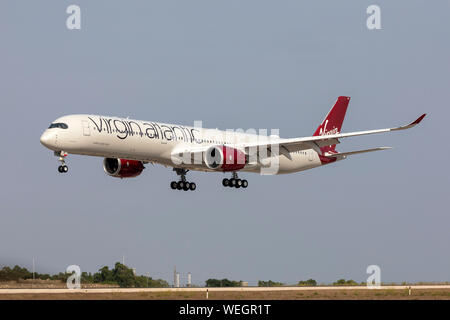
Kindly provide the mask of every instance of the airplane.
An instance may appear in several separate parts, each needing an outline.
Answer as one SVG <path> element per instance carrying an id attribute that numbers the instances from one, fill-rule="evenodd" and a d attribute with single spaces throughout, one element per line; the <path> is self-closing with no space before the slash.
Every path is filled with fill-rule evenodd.
<path id="1" fill-rule="evenodd" d="M 345 159 L 352 155 L 390 149 L 390 147 L 381 147 L 345 152 L 337 152 L 336 145 L 344 138 L 409 129 L 420 123 L 426 115 L 425 113 L 408 125 L 393 128 L 341 133 L 341 129 L 350 99 L 350 97 L 340 96 L 312 136 L 284 139 L 274 135 L 269 136 L 255 133 L 227 131 L 153 122 L 106 116 L 81 114 L 63 116 L 53 121 L 40 138 L 40 142 L 57 156 L 61 165 L 57 168 L 60 173 L 69 172 L 65 161 L 67 154 L 73 154 L 103 157 L 103 168 L 105 173 L 113 177 L 128 178 L 139 176 L 145 168 L 145 164 L 154 163 L 173 168 L 180 180 L 169 183 L 172 190 L 196 190 L 196 183 L 187 181 L 186 175 L 189 170 L 195 171 L 231 173 L 231 178 L 223 178 L 222 183 L 223 187 L 248 188 L 248 180 L 238 178 L 238 172 L 262 172 L 266 170 L 270 174 L 286 174 L 311 169 Z"/>

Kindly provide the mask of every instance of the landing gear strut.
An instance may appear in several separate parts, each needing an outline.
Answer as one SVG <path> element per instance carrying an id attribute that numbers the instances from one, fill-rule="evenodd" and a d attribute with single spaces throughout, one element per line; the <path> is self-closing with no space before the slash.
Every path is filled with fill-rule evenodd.
<path id="1" fill-rule="evenodd" d="M 60 158 L 57 160 L 61 162 L 61 164 L 58 168 L 58 171 L 61 173 L 67 173 L 68 171 L 68 167 L 65 163 L 65 158 L 67 155 L 67 153 L 63 151 L 56 151 L 55 150 L 54 155 Z"/>
<path id="2" fill-rule="evenodd" d="M 194 182 L 190 182 L 186 181 L 186 174 L 189 170 L 184 169 L 180 168 L 174 168 L 173 170 L 180 176 L 180 180 L 178 182 L 174 181 L 173 180 L 170 184 L 171 189 L 176 190 L 174 189 L 187 191 L 190 190 L 194 191 L 196 189 L 196 185 Z"/>
<path id="3" fill-rule="evenodd" d="M 248 186 L 248 181 L 244 179 L 244 180 L 239 179 L 237 174 L 236 172 L 232 172 L 232 178 L 230 179 L 225 178 L 222 180 L 222 184 L 224 187 L 247 188 Z"/>

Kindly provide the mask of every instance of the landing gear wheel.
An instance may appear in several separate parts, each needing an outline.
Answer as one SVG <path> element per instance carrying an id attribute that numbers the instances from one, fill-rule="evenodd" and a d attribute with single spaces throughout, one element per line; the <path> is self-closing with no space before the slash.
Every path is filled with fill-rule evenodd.
<path id="1" fill-rule="evenodd" d="M 187 191 L 190 190 L 195 190 L 196 188 L 196 184 L 192 182 L 188 182 L 186 179 L 186 174 L 189 170 L 181 168 L 173 168 L 173 172 L 174 170 L 179 177 L 180 175 L 180 179 L 178 182 L 172 181 L 171 184 L 171 188 L 174 189 Z"/>
<path id="2" fill-rule="evenodd" d="M 54 151 L 54 155 L 58 157 L 59 158 L 58 160 L 61 164 L 58 168 L 58 172 L 63 173 L 64 173 L 68 172 L 68 168 L 66 164 L 65 163 L 65 158 L 67 155 L 67 153 L 63 151 Z"/>
<path id="3" fill-rule="evenodd" d="M 58 167 L 58 171 L 61 173 L 64 173 L 68 172 L 68 167 L 66 165 L 62 165 Z"/>
<path id="4" fill-rule="evenodd" d="M 245 188 L 249 187 L 248 186 L 248 181 L 244 179 L 244 180 L 238 178 L 237 172 L 232 172 L 232 176 L 230 179 L 224 178 L 222 181 L 223 186 L 226 187 Z"/>

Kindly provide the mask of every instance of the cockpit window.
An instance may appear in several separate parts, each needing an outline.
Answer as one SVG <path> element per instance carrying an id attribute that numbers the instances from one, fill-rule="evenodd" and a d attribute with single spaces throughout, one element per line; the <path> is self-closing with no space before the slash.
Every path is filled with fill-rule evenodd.
<path id="1" fill-rule="evenodd" d="M 52 123 L 51 125 L 50 123 L 49 129 L 51 128 L 55 128 L 68 129 L 68 125 L 64 123 Z"/>

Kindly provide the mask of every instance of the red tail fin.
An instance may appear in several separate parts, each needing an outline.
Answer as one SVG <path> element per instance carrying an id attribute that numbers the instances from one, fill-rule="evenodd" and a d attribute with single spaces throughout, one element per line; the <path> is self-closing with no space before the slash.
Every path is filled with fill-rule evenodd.
<path id="1" fill-rule="evenodd" d="M 346 112 L 350 99 L 350 97 L 340 96 L 337 100 L 332 108 L 321 124 L 317 129 L 314 134 L 314 136 L 318 136 L 336 134 L 340 133 Z M 321 148 L 322 152 L 334 152 L 336 145 L 332 145 Z"/>

